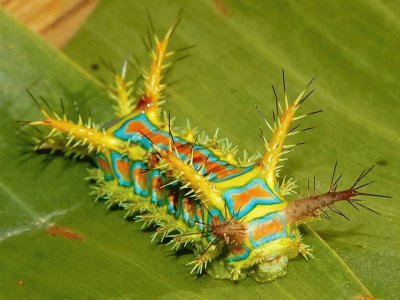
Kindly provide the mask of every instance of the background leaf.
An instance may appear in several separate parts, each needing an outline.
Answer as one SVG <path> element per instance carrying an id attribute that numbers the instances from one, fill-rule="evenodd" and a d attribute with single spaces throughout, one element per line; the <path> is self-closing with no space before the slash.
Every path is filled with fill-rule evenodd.
<path id="1" fill-rule="evenodd" d="M 350 267 L 375 296 L 395 299 L 399 297 L 399 226 L 399 204 L 397 200 L 399 184 L 399 98 L 400 90 L 399 79 L 400 58 L 397 54 L 400 44 L 398 37 L 400 28 L 399 3 L 395 1 L 376 2 L 372 1 L 332 1 L 328 3 L 316 1 L 211 1 L 147 1 L 146 6 L 160 33 L 165 30 L 181 7 L 185 7 L 184 19 L 173 41 L 178 45 L 196 44 L 191 57 L 176 67 L 176 76 L 184 80 L 170 89 L 171 96 L 166 106 L 183 125 L 185 118 L 209 132 L 220 126 L 222 134 L 246 149 L 263 151 L 257 130 L 260 120 L 251 105 L 256 104 L 267 112 L 273 107 L 273 95 L 270 88 L 271 82 L 279 86 L 281 68 L 285 67 L 290 95 L 294 98 L 312 76 L 317 75 L 314 94 L 304 110 L 308 112 L 322 108 L 327 109 L 323 114 L 307 121 L 305 125 L 318 128 L 312 133 L 305 133 L 301 138 L 309 143 L 297 151 L 284 169 L 285 173 L 298 179 L 303 191 L 308 178 L 316 177 L 325 181 L 322 187 L 326 187 L 334 162 L 338 159 L 340 168 L 345 174 L 343 184 L 349 184 L 361 170 L 375 163 L 379 165 L 370 177 L 378 182 L 370 191 L 392 195 L 393 199 L 368 199 L 368 205 L 383 215 L 377 216 L 367 212 L 357 213 L 345 204 L 340 207 L 351 219 L 350 223 L 336 216 L 330 221 L 315 222 L 311 225 Z M 145 58 L 141 40 L 146 31 L 146 8 L 140 1 L 118 4 L 112 1 L 104 1 L 77 37 L 66 47 L 65 52 L 87 69 L 99 55 L 119 67 L 123 58 L 133 53 L 141 59 Z M 93 73 L 100 77 L 105 73 L 101 69 Z"/>
<path id="2" fill-rule="evenodd" d="M 155 298 L 253 298 L 258 296 L 285 299 L 317 298 L 340 299 L 368 293 L 357 277 L 378 297 L 397 299 L 399 294 L 397 286 L 398 278 L 399 253 L 397 200 L 369 200 L 367 204 L 381 212 L 382 216 L 353 212 L 348 208 L 343 208 L 352 220 L 351 224 L 335 216 L 334 221 L 313 223 L 318 232 L 348 264 L 355 274 L 341 260 L 313 231 L 305 230 L 306 242 L 314 247 L 317 259 L 307 262 L 299 258 L 291 262 L 288 276 L 274 283 L 261 285 L 249 279 L 235 286 L 230 282 L 213 280 L 207 276 L 196 279 L 189 275 L 185 263 L 191 260 L 191 255 L 177 256 L 158 245 L 149 243 L 149 233 L 140 231 L 139 226 L 122 220 L 122 212 L 107 212 L 101 204 L 90 202 L 88 184 L 83 181 L 88 163 L 70 164 L 60 157 L 45 166 L 40 162 L 43 156 L 22 162 L 18 146 L 22 138 L 15 134 L 14 120 L 38 118 L 39 112 L 24 90 L 28 87 L 37 95 L 42 94 L 56 107 L 61 95 L 71 115 L 75 110 L 73 102 L 77 101 L 80 112 L 87 116 L 89 112 L 98 120 L 110 118 L 109 105 L 99 85 L 67 59 L 26 32 L 2 15 L 0 21 L 0 54 L 2 149 L 0 153 L 3 169 L 0 176 L 1 194 L 0 290 L 5 298 Z M 318 74 L 317 93 L 306 108 L 312 110 L 325 106 L 329 110 L 308 124 L 318 125 L 318 131 L 308 136 L 310 143 L 295 154 L 284 171 L 305 183 L 307 177 L 318 176 L 328 178 L 335 160 L 339 159 L 348 184 L 363 168 L 376 161 L 383 165 L 372 176 L 379 181 L 373 191 L 397 196 L 399 159 L 395 154 L 399 144 L 396 93 L 399 61 L 396 56 L 396 18 L 389 7 L 350 6 L 339 3 L 322 8 L 311 4 L 306 6 L 290 2 L 250 3 L 225 2 L 231 13 L 227 16 L 219 11 L 211 1 L 193 1 L 186 4 L 185 19 L 175 35 L 175 46 L 198 43 L 189 59 L 177 66 L 175 76 L 184 79 L 171 88 L 167 109 L 177 116 L 181 125 L 188 116 L 192 123 L 211 132 L 218 126 L 222 133 L 248 150 L 262 150 L 257 131 L 259 119 L 252 106 L 255 102 L 267 111 L 274 102 L 267 82 L 279 83 L 280 69 L 283 64 L 288 75 L 289 91 L 293 97 L 313 75 Z M 65 49 L 66 53 L 90 71 L 93 64 L 99 65 L 99 55 L 117 65 L 133 50 L 142 61 L 146 59 L 141 40 L 146 25 L 145 8 L 141 3 L 104 1 L 75 40 Z M 184 2 L 151 1 L 146 4 L 158 28 L 166 29 Z M 51 222 L 70 228 L 86 237 L 84 241 L 74 241 L 46 235 L 43 228 Z M 385 11 L 387 21 L 373 26 Z M 109 76 L 100 65 L 97 77 Z"/>

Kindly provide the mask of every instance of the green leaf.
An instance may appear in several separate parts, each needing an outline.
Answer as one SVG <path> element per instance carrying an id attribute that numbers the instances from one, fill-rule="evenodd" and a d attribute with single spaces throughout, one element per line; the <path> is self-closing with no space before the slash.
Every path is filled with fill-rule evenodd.
<path id="1" fill-rule="evenodd" d="M 307 180 L 316 176 L 318 182 L 323 179 L 322 190 L 327 187 L 335 160 L 339 162 L 339 169 L 345 173 L 341 187 L 349 186 L 360 172 L 375 163 L 379 165 L 369 177 L 377 182 L 365 190 L 390 195 L 395 199 L 367 198 L 365 204 L 382 214 L 377 216 L 365 210 L 358 212 L 345 203 L 339 207 L 350 219 L 351 223 L 334 214 L 332 221 L 324 220 L 310 224 L 371 292 L 376 297 L 399 299 L 400 225 L 399 215 L 400 205 L 396 198 L 399 190 L 400 101 L 399 50 L 400 46 L 399 3 L 392 1 L 379 2 L 345 1 L 324 2 L 316 1 L 209 1 L 147 1 L 145 6 L 139 1 L 118 2 L 104 1 L 78 35 L 64 50 L 67 54 L 86 68 L 98 62 L 95 53 L 119 68 L 123 59 L 132 53 L 144 63 L 148 63 L 142 41 L 149 23 L 146 16 L 147 9 L 158 32 L 163 33 L 173 21 L 178 11 L 185 6 L 184 17 L 174 37 L 175 48 L 196 43 L 189 59 L 178 64 L 172 75 L 182 80 L 170 88 L 166 109 L 178 118 L 178 123 L 183 124 L 188 117 L 192 123 L 212 133 L 219 126 L 222 137 L 226 136 L 245 149 L 263 151 L 263 147 L 258 135 L 258 126 L 263 124 L 252 106 L 256 103 L 268 116 L 275 103 L 269 83 L 274 83 L 282 91 L 280 68 L 285 67 L 289 95 L 295 97 L 312 77 L 318 75 L 313 87 L 317 89 L 302 111 L 309 112 L 324 108 L 325 112 L 302 122 L 304 127 L 315 126 L 316 131 L 302 133 L 299 141 L 309 142 L 297 150 L 285 166 L 284 174 L 298 179 L 302 192 L 306 192 Z M 335 264 L 324 260 L 329 250 L 316 249 L 317 263 L 331 267 Z M 102 68 L 92 72 L 95 76 L 106 78 L 106 72 Z M 310 262 L 300 261 L 300 268 L 310 267 Z M 327 291 L 332 285 L 327 281 L 321 285 Z M 301 284 L 311 284 L 306 278 L 302 278 Z M 315 247 L 317 242 L 313 239 L 308 242 Z M 291 292 L 297 288 L 287 286 Z M 308 271 L 316 272 L 314 266 Z M 294 271 L 289 269 L 290 276 Z"/>
<path id="2" fill-rule="evenodd" d="M 73 63 L 27 32 L 4 15 L 0 15 L 0 55 L 2 148 L 0 154 L 3 169 L 0 175 L 0 201 L 2 217 L 0 221 L 0 295 L 5 299 L 112 298 L 197 298 L 208 299 L 236 297 L 243 299 L 258 297 L 284 299 L 350 299 L 369 292 L 357 277 L 378 297 L 397 299 L 398 238 L 398 216 L 394 213 L 398 204 L 392 200 L 371 199 L 367 205 L 382 212 L 382 217 L 343 208 L 352 220 L 351 224 L 338 218 L 313 225 L 350 267 L 310 229 L 305 229 L 305 241 L 315 249 L 316 260 L 307 261 L 299 258 L 290 262 L 288 276 L 270 284 L 260 284 L 249 279 L 235 285 L 230 282 L 214 280 L 207 275 L 195 279 L 184 264 L 192 259 L 191 255 L 177 256 L 160 245 L 150 244 L 150 233 L 140 231 L 140 226 L 122 220 L 122 212 L 107 212 L 101 203 L 92 203 L 85 180 L 87 162 L 71 163 L 60 157 L 49 163 L 43 163 L 44 156 L 32 156 L 26 161 L 21 154 L 21 138 L 14 121 L 39 118 L 39 111 L 24 89 L 29 88 L 33 94 L 44 96 L 55 109 L 59 109 L 59 97 L 63 97 L 67 112 L 73 116 L 75 100 L 83 116 L 90 113 L 97 122 L 110 119 L 110 104 L 99 85 Z M 379 48 L 380 30 L 391 23 L 378 28 L 367 24 L 378 18 L 372 8 L 365 8 L 359 15 L 353 8 L 345 18 L 355 22 L 364 20 L 368 33 L 375 33 L 367 43 L 375 51 L 368 51 L 357 38 L 361 34 L 357 29 L 346 33 L 332 25 L 346 23 L 322 16 L 315 20 L 306 17 L 305 12 L 326 15 L 330 12 L 344 13 L 339 4 L 326 10 L 283 2 L 264 4 L 250 3 L 242 5 L 226 2 L 233 14 L 226 16 L 216 11 L 211 2 L 192 2 L 186 6 L 185 18 L 175 37 L 176 46 L 197 43 L 190 58 L 176 67 L 175 76 L 185 79 L 171 89 L 167 109 L 177 116 L 181 125 L 188 116 L 193 123 L 211 132 L 219 126 L 223 134 L 250 150 L 263 150 L 257 135 L 259 119 L 252 106 L 255 102 L 265 110 L 272 108 L 273 98 L 267 83 L 273 81 L 279 83 L 279 69 L 283 64 L 288 75 L 289 91 L 293 97 L 317 71 L 319 76 L 317 93 L 306 107 L 311 110 L 323 107 L 330 108 L 328 112 L 308 123 L 318 125 L 318 131 L 310 136 L 311 144 L 296 153 L 284 172 L 304 181 L 315 174 L 328 178 L 335 160 L 339 158 L 348 183 L 365 167 L 376 161 L 386 165 L 378 169 L 373 176 L 379 182 L 374 191 L 394 195 L 397 188 L 399 159 L 395 154 L 399 144 L 395 129 L 399 122 L 396 115 L 396 73 L 385 69 L 389 65 L 396 71 L 395 34 L 387 31 L 388 57 Z M 138 3 L 104 1 L 77 38 L 67 47 L 66 52 L 88 69 L 102 57 L 118 65 L 133 49 L 142 60 L 146 58 L 140 37 L 148 23 L 143 5 Z M 158 28 L 167 29 L 183 2 L 152 1 L 146 4 Z M 323 34 L 317 32 L 325 27 L 308 25 L 312 21 L 325 23 L 352 46 L 353 55 L 333 49 L 340 46 L 333 35 L 327 42 Z M 44 228 L 52 222 L 85 236 L 83 241 L 71 240 L 47 235 Z M 371 65 L 378 58 L 382 60 L 374 69 Z M 372 102 L 377 99 L 386 99 L 378 106 Z M 99 77 L 110 76 L 100 68 Z M 381 75 L 370 71 L 381 68 Z M 360 55 L 361 61 L 352 61 Z"/>

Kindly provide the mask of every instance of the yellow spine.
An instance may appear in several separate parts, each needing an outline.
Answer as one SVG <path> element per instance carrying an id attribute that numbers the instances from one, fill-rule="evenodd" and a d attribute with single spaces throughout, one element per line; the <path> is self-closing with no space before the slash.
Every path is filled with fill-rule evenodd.
<path id="1" fill-rule="evenodd" d="M 125 153 L 127 149 L 127 143 L 118 139 L 102 130 L 83 125 L 81 121 L 77 124 L 65 119 L 66 120 L 60 119 L 47 118 L 43 120 L 30 122 L 30 125 L 39 125 L 51 127 L 53 129 L 49 136 L 53 135 L 57 132 L 62 132 L 68 134 L 66 147 L 70 146 L 72 147 L 83 146 L 87 145 L 89 153 L 96 150 L 98 152 L 106 150 L 113 150 L 121 153 Z"/>

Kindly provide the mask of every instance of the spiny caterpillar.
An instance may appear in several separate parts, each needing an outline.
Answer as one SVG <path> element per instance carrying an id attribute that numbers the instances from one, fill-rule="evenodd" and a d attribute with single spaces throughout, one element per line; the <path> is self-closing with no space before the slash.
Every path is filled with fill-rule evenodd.
<path id="1" fill-rule="evenodd" d="M 168 240 L 174 250 L 184 247 L 193 250 L 195 258 L 190 264 L 191 273 L 199 274 L 206 270 L 213 278 L 239 280 L 249 276 L 260 282 L 271 281 L 286 274 L 288 261 L 300 254 L 306 258 L 313 257 L 309 246 L 304 244 L 298 228 L 304 222 L 327 215 L 326 209 L 347 217 L 333 205 L 338 201 L 346 201 L 355 208 L 361 207 L 371 210 L 354 197 L 361 196 L 385 196 L 360 192 L 361 188 L 371 183 L 360 183 L 373 168 L 366 169 L 348 189 L 338 190 L 339 177 L 335 176 L 336 164 L 328 191 L 322 194 L 310 193 L 305 197 L 290 201 L 285 197 L 295 193 L 295 180 L 277 180 L 281 166 L 282 156 L 292 151 L 296 145 L 284 145 L 286 137 L 308 129 L 298 130 L 299 125 L 291 128 L 292 122 L 317 112 L 297 116 L 296 112 L 312 93 L 307 91 L 312 80 L 293 102 L 289 104 L 283 72 L 284 100 L 280 102 L 273 86 L 275 96 L 274 123 L 270 124 L 260 111 L 261 117 L 273 134 L 269 141 L 260 133 L 267 149 L 262 156 L 240 159 L 236 157 L 237 148 L 217 138 L 217 134 L 211 137 L 199 134 L 189 126 L 184 131 L 172 128 L 170 119 L 160 108 L 165 87 L 163 79 L 169 64 L 165 62 L 179 51 L 170 52 L 167 47 L 176 26 L 172 26 L 161 40 L 156 35 L 149 70 L 143 73 L 143 89 L 138 91 L 139 97 L 135 103 L 133 82 L 126 79 L 126 62 L 121 75 L 115 75 L 115 82 L 108 92 L 114 101 L 115 119 L 104 127 L 97 126 L 90 120 L 84 125 L 81 116 L 76 124 L 64 114 L 60 115 L 45 108 L 31 95 L 43 114 L 42 120 L 26 122 L 32 126 L 43 126 L 51 129 L 44 137 L 36 141 L 35 150 L 62 151 L 68 156 L 91 157 L 99 167 L 90 171 L 90 177 L 95 183 L 93 191 L 97 199 L 105 199 L 109 207 L 120 207 L 126 210 L 126 216 L 144 222 L 144 226 L 156 225 L 153 240 L 159 235 Z"/>

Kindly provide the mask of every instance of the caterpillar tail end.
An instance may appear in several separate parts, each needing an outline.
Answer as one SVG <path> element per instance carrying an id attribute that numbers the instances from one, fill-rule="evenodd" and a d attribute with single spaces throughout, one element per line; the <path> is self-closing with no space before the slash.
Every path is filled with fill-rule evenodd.
<path id="1" fill-rule="evenodd" d="M 359 183 L 366 177 L 375 166 L 375 165 L 363 171 L 351 187 L 341 191 L 337 191 L 338 183 L 342 176 L 342 175 L 335 179 L 335 173 L 337 165 L 336 163 L 328 192 L 318 195 L 314 193 L 303 198 L 290 202 L 284 211 L 287 221 L 292 224 L 297 223 L 297 224 L 304 223 L 311 219 L 322 217 L 330 218 L 326 211 L 328 209 L 350 221 L 348 217 L 333 204 L 339 201 L 345 201 L 358 211 L 360 207 L 366 209 L 374 213 L 379 214 L 378 212 L 362 203 L 363 200 L 357 198 L 367 196 L 386 198 L 391 198 L 390 196 L 368 193 L 359 190 L 373 183 L 372 181 L 362 184 Z"/>

